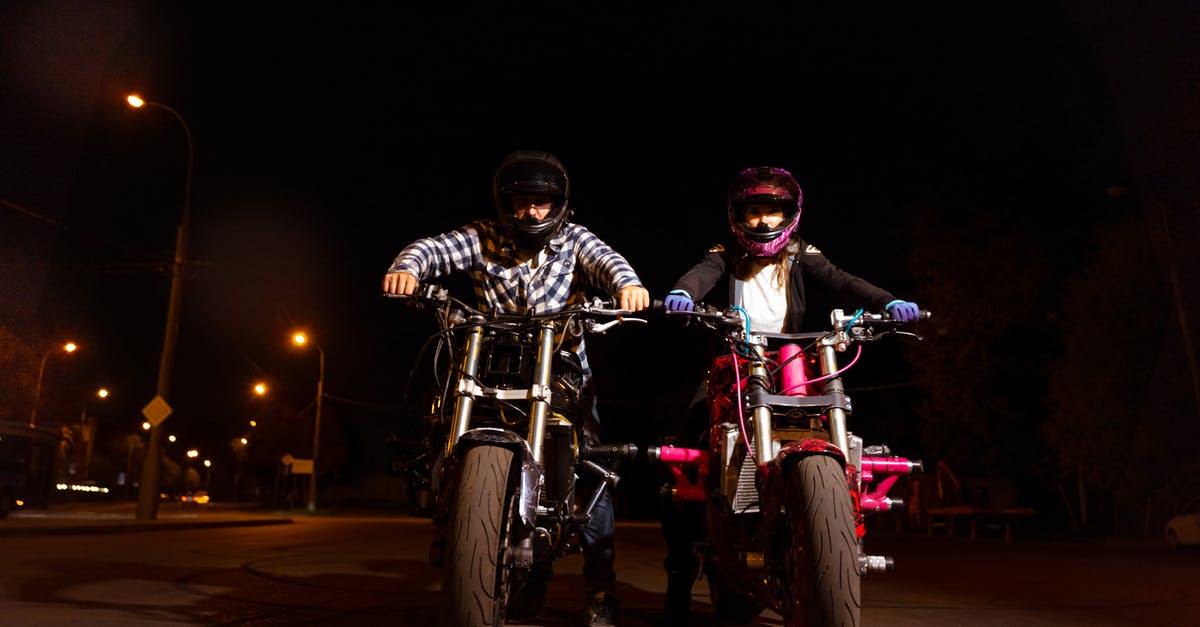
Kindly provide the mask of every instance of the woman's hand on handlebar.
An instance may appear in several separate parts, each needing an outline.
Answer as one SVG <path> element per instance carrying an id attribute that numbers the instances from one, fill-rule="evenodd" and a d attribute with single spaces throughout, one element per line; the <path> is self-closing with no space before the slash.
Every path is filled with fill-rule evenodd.
<path id="1" fill-rule="evenodd" d="M 382 285 L 383 291 L 388 294 L 401 295 L 410 295 L 414 293 L 419 282 L 417 277 L 409 272 L 402 271 L 385 274 Z"/>
<path id="2" fill-rule="evenodd" d="M 650 299 L 648 291 L 644 287 L 636 285 L 630 285 L 620 289 L 618 293 L 618 302 L 620 309 L 635 312 L 648 308 L 650 304 Z"/>
<path id="3" fill-rule="evenodd" d="M 666 311 L 690 312 L 695 309 L 695 304 L 693 300 L 687 292 L 680 290 L 674 290 L 667 295 L 663 302 L 663 306 Z"/>

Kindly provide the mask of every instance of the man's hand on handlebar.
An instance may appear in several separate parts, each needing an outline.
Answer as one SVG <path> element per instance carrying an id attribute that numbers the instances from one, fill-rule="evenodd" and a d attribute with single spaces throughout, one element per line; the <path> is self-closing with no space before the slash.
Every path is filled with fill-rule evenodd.
<path id="1" fill-rule="evenodd" d="M 401 295 L 410 295 L 414 293 L 419 282 L 417 277 L 410 273 L 403 271 L 385 274 L 382 285 L 383 291 L 388 294 Z"/>
<path id="2" fill-rule="evenodd" d="M 619 308 L 627 311 L 634 312 L 648 308 L 650 304 L 650 298 L 647 289 L 641 286 L 634 285 L 630 285 L 621 289 L 618 293 L 618 300 Z"/>

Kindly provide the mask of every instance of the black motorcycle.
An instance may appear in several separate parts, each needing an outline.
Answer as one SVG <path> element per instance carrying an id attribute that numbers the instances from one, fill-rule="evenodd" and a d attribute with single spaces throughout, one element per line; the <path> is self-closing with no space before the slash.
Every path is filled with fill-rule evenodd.
<path id="1" fill-rule="evenodd" d="M 454 298 L 441 286 L 423 285 L 414 296 L 395 296 L 432 313 L 438 324 L 438 347 L 451 350 L 450 371 L 439 380 L 441 403 L 451 413 L 430 416 L 429 432 L 443 434 L 440 450 L 434 451 L 434 536 L 430 551 L 431 564 L 445 568 L 439 625 L 479 627 L 532 618 L 541 610 L 555 560 L 579 550 L 578 533 L 606 491 L 616 486 L 620 478 L 602 463 L 637 455 L 634 444 L 590 446 L 581 431 L 580 402 L 584 383 L 578 355 L 562 348 L 568 338 L 602 333 L 625 322 L 646 322 L 597 298 L 550 313 L 521 315 L 485 314 Z M 577 479 L 590 474 L 596 487 L 587 493 L 577 492 Z"/>

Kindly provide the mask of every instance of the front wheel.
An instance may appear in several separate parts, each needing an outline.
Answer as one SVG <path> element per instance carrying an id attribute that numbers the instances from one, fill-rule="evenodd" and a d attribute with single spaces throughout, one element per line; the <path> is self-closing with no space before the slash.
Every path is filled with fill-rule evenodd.
<path id="1" fill-rule="evenodd" d="M 844 470 L 837 460 L 827 456 L 815 455 L 801 459 L 785 477 L 783 499 L 790 523 L 789 574 L 792 580 L 789 625 L 856 627 L 860 624 L 861 604 L 861 581 L 857 566 L 857 543 L 854 513 Z"/>
<path id="2" fill-rule="evenodd" d="M 497 446 L 478 446 L 468 450 L 462 458 L 453 490 L 450 515 L 446 532 L 446 551 L 440 625 L 459 627 L 498 627 L 504 623 L 504 597 L 505 567 L 503 558 L 511 513 L 509 506 L 512 502 L 507 492 L 513 456 L 511 451 Z"/>

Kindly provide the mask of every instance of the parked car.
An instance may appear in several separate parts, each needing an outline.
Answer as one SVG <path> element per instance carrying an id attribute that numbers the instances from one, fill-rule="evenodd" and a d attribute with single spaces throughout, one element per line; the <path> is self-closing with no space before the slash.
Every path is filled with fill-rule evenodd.
<path id="1" fill-rule="evenodd" d="M 1177 549 L 1183 546 L 1195 546 L 1200 545 L 1200 498 L 1197 498 L 1181 513 L 1168 519 L 1164 531 L 1164 539 L 1169 549 Z"/>
<path id="2" fill-rule="evenodd" d="M 210 501 L 210 497 L 206 491 L 185 492 L 180 498 L 181 503 L 185 505 L 190 505 L 194 506 L 199 505 L 207 505 Z"/>

